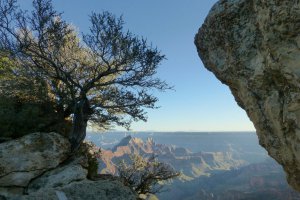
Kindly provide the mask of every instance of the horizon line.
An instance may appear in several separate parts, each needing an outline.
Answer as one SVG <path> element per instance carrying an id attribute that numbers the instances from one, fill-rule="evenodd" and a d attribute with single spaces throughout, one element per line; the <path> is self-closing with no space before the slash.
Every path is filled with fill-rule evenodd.
<path id="1" fill-rule="evenodd" d="M 251 130 L 235 131 L 160 131 L 148 130 L 142 131 L 128 130 L 130 131 L 126 130 L 104 130 L 106 131 L 100 130 L 90 130 L 86 132 L 151 132 L 156 133 L 154 132 L 161 133 L 177 133 L 181 132 L 194 133 L 243 133 L 256 132 L 256 130 Z"/>

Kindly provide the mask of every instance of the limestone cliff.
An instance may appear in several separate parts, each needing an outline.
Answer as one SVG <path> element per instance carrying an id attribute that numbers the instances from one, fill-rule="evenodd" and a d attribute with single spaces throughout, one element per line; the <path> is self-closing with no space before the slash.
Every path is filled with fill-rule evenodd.
<path id="1" fill-rule="evenodd" d="M 230 88 L 238 104 L 246 111 L 256 128 L 260 143 L 276 161 L 283 166 L 288 176 L 288 182 L 300 192 L 300 34 L 300 1 L 282 0 L 220 0 L 211 10 L 195 38 L 195 42 L 200 56 L 206 68 L 214 73 L 219 80 Z"/>

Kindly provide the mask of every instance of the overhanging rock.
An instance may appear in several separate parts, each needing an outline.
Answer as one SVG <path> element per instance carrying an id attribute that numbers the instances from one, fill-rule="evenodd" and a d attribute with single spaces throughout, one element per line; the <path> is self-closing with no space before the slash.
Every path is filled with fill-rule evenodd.
<path id="1" fill-rule="evenodd" d="M 259 138 L 260 143 L 277 162 L 281 164 L 287 173 L 289 184 L 300 192 L 300 5 L 299 1 L 283 0 L 221 0 L 213 7 L 195 38 L 195 42 L 199 54 L 206 68 L 214 73 L 216 77 L 229 87 L 237 102 L 246 112 L 254 124 Z"/>

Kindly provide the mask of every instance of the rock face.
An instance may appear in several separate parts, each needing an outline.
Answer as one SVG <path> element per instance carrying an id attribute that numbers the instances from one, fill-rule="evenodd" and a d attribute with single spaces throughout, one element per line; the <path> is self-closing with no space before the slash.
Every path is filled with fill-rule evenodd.
<path id="1" fill-rule="evenodd" d="M 206 68 L 214 73 L 219 80 L 230 88 L 238 104 L 246 111 L 256 128 L 260 143 L 276 161 L 282 165 L 287 173 L 289 183 L 300 192 L 300 34 L 300 1 L 280 0 L 220 0 L 212 9 L 195 38 L 195 42 L 199 54 Z"/>
<path id="2" fill-rule="evenodd" d="M 73 164 L 69 164 L 52 170 L 47 172 L 40 177 L 32 181 L 28 186 L 28 192 L 30 193 L 38 191 L 43 189 L 44 188 L 54 188 L 64 186 L 77 181 L 85 180 L 87 176 L 87 170 L 83 168 L 80 164 L 75 163 Z"/>
<path id="3" fill-rule="evenodd" d="M 136 194 L 130 189 L 117 180 L 102 180 L 92 181 L 87 179 L 87 172 L 88 162 L 84 156 L 79 156 L 70 158 L 70 145 L 69 141 L 60 135 L 55 133 L 33 133 L 25 136 L 16 140 L 0 143 L 0 199 L 17 200 L 37 200 L 42 199 L 46 200 L 91 199 L 114 199 L 119 200 L 136 199 Z"/>
<path id="4" fill-rule="evenodd" d="M 57 133 L 35 133 L 23 137 L 19 139 L 3 143 L 0 144 L 0 187 L 11 186 L 17 186 L 24 187 L 28 184 L 30 180 L 36 177 L 46 171 L 53 168 L 57 167 L 61 162 L 65 160 L 70 152 L 70 145 L 68 141 Z"/>
<path id="5" fill-rule="evenodd" d="M 40 190 L 39 192 L 31 193 L 30 195 L 21 197 L 21 200 L 42 200 L 40 199 L 47 200 L 94 200 L 98 199 L 105 200 L 136 200 L 136 196 L 133 191 L 126 187 L 118 181 L 106 180 L 102 180 L 94 181 L 84 180 L 86 181 L 74 182 L 63 187 L 58 188 L 54 189 Z"/>

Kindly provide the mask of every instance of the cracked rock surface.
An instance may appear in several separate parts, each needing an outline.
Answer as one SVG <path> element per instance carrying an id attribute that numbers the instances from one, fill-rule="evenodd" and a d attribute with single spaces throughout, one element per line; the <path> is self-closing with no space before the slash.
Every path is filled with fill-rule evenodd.
<path id="1" fill-rule="evenodd" d="M 228 85 L 237 102 L 247 113 L 256 128 L 260 143 L 277 162 L 281 164 L 286 172 L 289 184 L 300 192 L 300 33 L 300 1 L 282 0 L 221 0 L 214 5 L 195 38 L 195 42 L 199 55 L 207 69 L 214 73 L 221 82 Z"/>
<path id="2" fill-rule="evenodd" d="M 136 199 L 136 195 L 133 191 L 118 180 L 103 180 L 99 179 L 91 181 L 87 179 L 87 173 L 88 161 L 84 155 L 74 157 L 70 157 L 70 144 L 68 140 L 62 136 L 56 133 L 33 133 L 18 139 L 0 143 L 0 199 L 7 200 L 65 200 L 108 199 L 125 200 Z"/>
<path id="3" fill-rule="evenodd" d="M 128 187 L 126 187 L 118 181 L 104 180 L 93 181 L 85 180 L 86 181 L 73 182 L 63 187 L 57 188 L 48 188 L 45 190 L 41 190 L 22 197 L 21 200 L 60 200 L 64 199 L 69 200 L 94 200 L 98 199 L 105 200 L 136 200 L 137 198 L 135 193 Z M 17 200 L 16 198 L 11 200 Z"/>
<path id="4" fill-rule="evenodd" d="M 33 133 L 35 134 L 30 134 L 18 139 L 3 143 L 0 144 L 0 187 L 17 186 L 24 187 L 28 184 L 30 180 L 38 176 L 44 172 L 50 169 L 57 167 L 60 163 L 66 159 L 70 151 L 70 146 L 69 141 L 56 133 Z"/>

